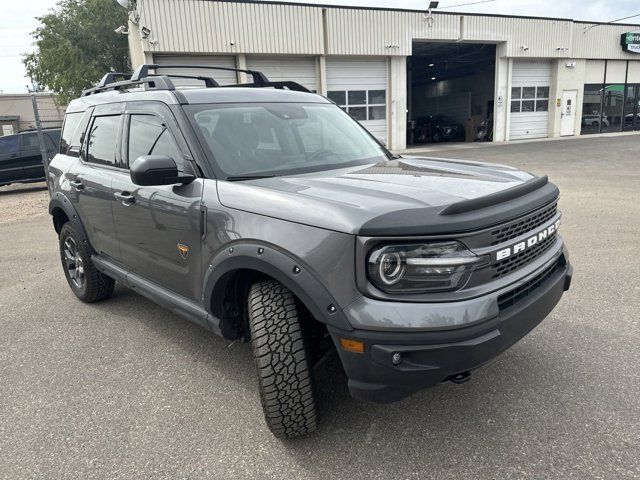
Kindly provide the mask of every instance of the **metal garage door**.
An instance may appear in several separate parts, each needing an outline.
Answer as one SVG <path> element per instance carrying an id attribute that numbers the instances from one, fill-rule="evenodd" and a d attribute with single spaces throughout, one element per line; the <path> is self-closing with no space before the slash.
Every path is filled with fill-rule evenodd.
<path id="1" fill-rule="evenodd" d="M 370 59 L 354 57 L 328 58 L 326 62 L 326 70 L 328 97 L 338 104 L 354 117 L 374 135 L 383 142 L 387 143 L 387 86 L 388 82 L 387 63 L 386 58 Z"/>
<path id="2" fill-rule="evenodd" d="M 162 55 L 154 55 L 154 62 L 160 65 L 197 65 L 236 68 L 235 56 L 184 56 Z M 237 79 L 236 72 L 219 70 L 208 70 L 181 68 L 179 69 L 169 69 L 161 70 L 160 73 L 169 73 L 191 75 L 196 75 L 211 76 L 221 85 L 237 84 Z M 202 82 L 196 80 L 178 79 L 173 79 L 176 85 L 186 85 L 203 86 Z"/>
<path id="3" fill-rule="evenodd" d="M 317 91 L 317 83 L 316 62 L 314 57 L 274 56 L 247 56 L 246 61 L 247 69 L 260 71 L 265 74 L 268 79 L 274 81 L 282 81 L 291 80 L 299 83 L 312 91 Z"/>
<path id="4" fill-rule="evenodd" d="M 520 61 L 514 60 L 513 66 L 510 112 L 510 123 L 509 140 L 532 138 L 543 138 L 548 136 L 549 102 L 549 89 L 551 82 L 551 67 L 550 62 L 542 61 Z"/>

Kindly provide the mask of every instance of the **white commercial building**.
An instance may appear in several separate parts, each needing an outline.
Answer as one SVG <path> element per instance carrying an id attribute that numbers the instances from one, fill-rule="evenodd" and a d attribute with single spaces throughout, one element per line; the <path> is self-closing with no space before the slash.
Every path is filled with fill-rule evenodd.
<path id="1" fill-rule="evenodd" d="M 174 0 L 137 0 L 130 13 L 129 40 L 133 66 L 146 63 L 220 66 L 259 70 L 272 80 L 293 80 L 334 100 L 392 149 L 403 149 L 410 143 L 456 139 L 449 126 L 456 125 L 457 139 L 474 135 L 483 120 L 496 141 L 640 129 L 640 32 L 640 25 L 587 23 L 564 19 L 483 15 L 376 8 L 344 7 L 252 1 Z M 228 71 L 209 72 L 221 85 L 246 81 L 246 75 Z M 184 68 L 171 73 L 195 73 Z M 448 125 L 447 130 L 439 130 L 439 123 Z"/>

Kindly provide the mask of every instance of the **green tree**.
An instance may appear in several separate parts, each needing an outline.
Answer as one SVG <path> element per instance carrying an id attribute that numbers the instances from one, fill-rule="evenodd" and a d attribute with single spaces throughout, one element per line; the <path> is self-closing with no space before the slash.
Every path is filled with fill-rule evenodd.
<path id="1" fill-rule="evenodd" d="M 59 102 L 64 104 L 79 96 L 83 89 L 91 87 L 108 71 L 126 72 L 130 70 L 127 36 L 113 32 L 118 26 L 127 24 L 127 11 L 121 7 L 113 0 L 60 0 L 56 7 L 45 15 L 37 18 L 43 25 L 32 33 L 37 49 L 34 53 L 24 55 L 23 62 L 30 77 L 37 83 L 45 86 L 58 95 Z"/>

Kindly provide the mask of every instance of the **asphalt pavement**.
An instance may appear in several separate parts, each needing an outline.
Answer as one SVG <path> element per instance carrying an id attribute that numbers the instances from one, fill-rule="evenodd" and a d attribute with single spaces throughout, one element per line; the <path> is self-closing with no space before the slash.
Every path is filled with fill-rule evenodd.
<path id="1" fill-rule="evenodd" d="M 0 187 L 0 479 L 272 478 L 277 479 L 424 479 L 548 479 L 640 479 L 640 135 L 461 147 L 429 146 L 430 156 L 466 158 L 512 165 L 550 177 L 561 189 L 562 228 L 575 270 L 572 288 L 553 312 L 534 332 L 462 385 L 444 384 L 392 405 L 369 405 L 350 398 L 338 362 L 332 359 L 318 370 L 322 421 L 318 432 L 307 438 L 284 442 L 272 437 L 263 420 L 249 345 L 224 341 L 120 286 L 111 300 L 90 305 L 80 303 L 67 286 L 60 265 L 55 234 L 46 211 L 46 192 L 40 185 Z"/>

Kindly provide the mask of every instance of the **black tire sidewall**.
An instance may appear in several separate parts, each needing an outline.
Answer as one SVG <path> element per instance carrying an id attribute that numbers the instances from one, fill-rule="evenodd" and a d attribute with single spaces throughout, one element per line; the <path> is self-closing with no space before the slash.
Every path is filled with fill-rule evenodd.
<path id="1" fill-rule="evenodd" d="M 90 259 L 87 254 L 84 244 L 71 225 L 68 223 L 63 226 L 60 233 L 59 240 L 60 257 L 65 276 L 70 287 L 74 293 L 79 299 L 84 300 L 86 299 L 88 290 L 89 276 L 85 272 L 85 280 L 82 288 L 78 288 L 72 280 L 66 265 L 64 251 L 64 246 L 66 239 L 70 237 L 75 241 L 77 248 L 77 254 L 81 257 L 85 271 L 89 266 Z"/>

